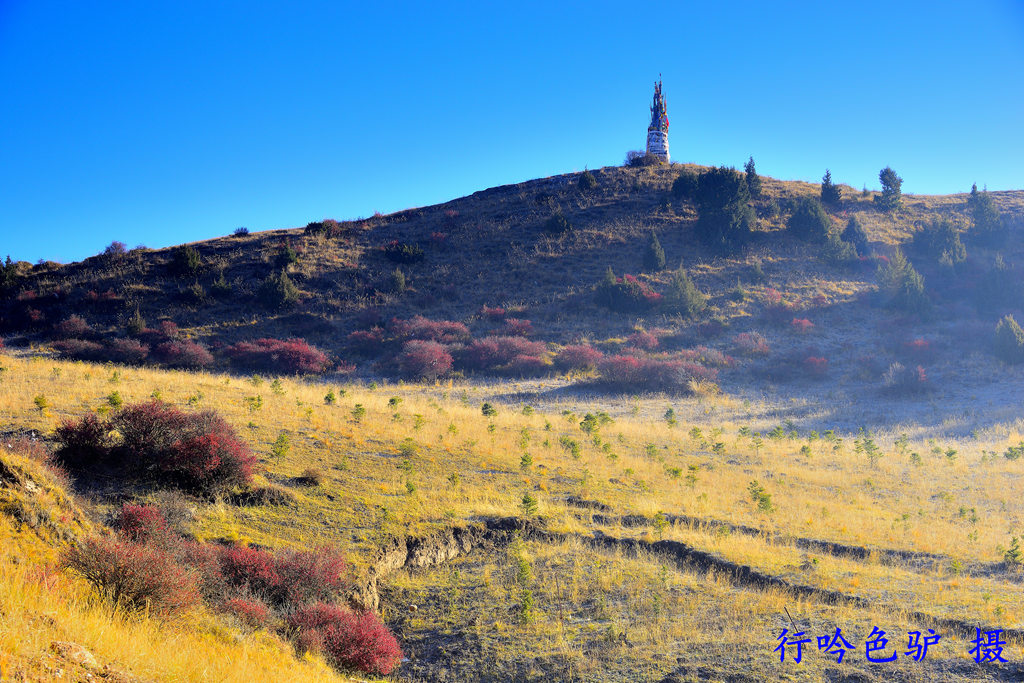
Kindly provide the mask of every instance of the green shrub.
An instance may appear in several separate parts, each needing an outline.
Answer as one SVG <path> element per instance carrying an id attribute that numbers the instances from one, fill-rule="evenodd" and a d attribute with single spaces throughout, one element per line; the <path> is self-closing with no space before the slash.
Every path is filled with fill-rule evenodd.
<path id="1" fill-rule="evenodd" d="M 934 219 L 915 233 L 909 247 L 915 252 L 937 260 L 948 260 L 955 264 L 963 262 L 966 258 L 966 251 L 960 239 L 959 232 L 956 225 L 946 217 Z"/>
<path id="2" fill-rule="evenodd" d="M 568 232 L 572 229 L 572 225 L 560 210 L 554 213 L 544 224 L 544 231 L 555 234 L 563 234 Z"/>
<path id="3" fill-rule="evenodd" d="M 298 289 L 284 271 L 270 274 L 260 285 L 256 294 L 258 302 L 267 309 L 274 310 L 292 307 L 299 301 L 300 297 Z"/>
<path id="4" fill-rule="evenodd" d="M 699 177 L 697 173 L 691 169 L 683 169 L 674 181 L 672 187 L 672 195 L 678 199 L 685 200 L 695 200 L 698 188 Z"/>
<path id="5" fill-rule="evenodd" d="M 390 290 L 396 294 L 401 294 L 405 292 L 407 284 L 405 275 L 398 267 L 390 274 Z"/>
<path id="6" fill-rule="evenodd" d="M 822 243 L 828 240 L 831 230 L 831 220 L 818 199 L 814 198 L 803 198 L 789 219 L 787 225 L 789 232 L 796 237 L 803 240 L 818 243 Z"/>
<path id="7" fill-rule="evenodd" d="M 856 249 L 857 255 L 862 256 L 867 256 L 870 250 L 867 234 L 856 215 L 852 215 L 849 219 L 846 226 L 841 234 L 841 239 L 850 244 Z"/>
<path id="8" fill-rule="evenodd" d="M 664 297 L 664 305 L 667 310 L 691 317 L 701 312 L 706 307 L 706 296 L 699 291 L 682 266 L 674 272 L 668 289 Z"/>
<path id="9" fill-rule="evenodd" d="M 879 268 L 878 276 L 883 289 L 887 292 L 889 298 L 888 303 L 891 307 L 901 310 L 914 313 L 924 313 L 929 309 L 930 303 L 925 292 L 923 278 L 906 259 L 901 251 L 897 249 L 887 264 Z"/>
<path id="10" fill-rule="evenodd" d="M 586 169 L 580 176 L 578 180 L 578 187 L 581 192 L 588 192 L 595 189 L 598 184 L 597 180 L 593 173 Z"/>
<path id="11" fill-rule="evenodd" d="M 202 267 L 202 261 L 199 252 L 193 247 L 189 245 L 185 245 L 175 249 L 172 253 L 171 267 L 171 271 L 175 274 L 182 277 L 198 275 Z"/>
<path id="12" fill-rule="evenodd" d="M 646 152 L 646 151 L 633 150 L 628 152 L 626 156 L 625 165 L 629 167 L 643 167 L 660 165 L 663 161 L 657 156 Z"/>
<path id="13" fill-rule="evenodd" d="M 1005 362 L 1010 363 L 1019 363 L 1024 362 L 1024 331 L 1010 314 L 999 321 L 995 329 L 994 340 L 994 349 L 997 356 Z"/>

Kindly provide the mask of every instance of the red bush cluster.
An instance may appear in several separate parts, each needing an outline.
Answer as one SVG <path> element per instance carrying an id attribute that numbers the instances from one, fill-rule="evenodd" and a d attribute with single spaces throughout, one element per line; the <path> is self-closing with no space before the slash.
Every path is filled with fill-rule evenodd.
<path id="1" fill-rule="evenodd" d="M 78 572 L 102 595 L 113 603 L 132 609 L 150 609 L 159 613 L 169 613 L 187 609 L 200 600 L 194 575 L 178 564 L 172 554 L 160 547 L 113 538 L 92 537 L 66 551 L 62 563 Z"/>
<path id="2" fill-rule="evenodd" d="M 572 370 L 593 368 L 604 357 L 602 352 L 588 345 L 569 345 L 562 348 L 556 355 L 554 359 L 555 366 L 562 370 Z"/>
<path id="3" fill-rule="evenodd" d="M 251 628 L 258 628 L 266 626 L 270 621 L 270 610 L 266 605 L 256 599 L 237 597 L 225 599 L 223 606 L 224 610 Z"/>
<path id="4" fill-rule="evenodd" d="M 469 370 L 500 371 L 512 371 L 513 364 L 521 368 L 527 365 L 536 365 L 543 364 L 542 356 L 546 351 L 546 345 L 542 342 L 529 341 L 521 337 L 511 336 L 490 336 L 474 340 L 462 350 L 461 357 L 462 364 Z"/>
<path id="5" fill-rule="evenodd" d="M 463 323 L 445 320 L 435 321 L 418 315 L 408 320 L 393 318 L 389 326 L 390 333 L 399 341 L 417 340 L 432 341 L 447 344 L 466 341 L 471 337 L 470 331 Z"/>
<path id="6" fill-rule="evenodd" d="M 809 319 L 803 318 L 793 318 L 790 324 L 791 329 L 800 334 L 805 334 L 811 331 L 815 326 Z"/>
<path id="7" fill-rule="evenodd" d="M 402 653 L 396 639 L 372 612 L 353 613 L 337 605 L 318 603 L 298 609 L 288 619 L 289 628 L 296 634 L 301 648 L 319 650 L 337 667 L 352 667 L 368 673 L 383 675 L 390 674 L 401 660 Z"/>
<path id="8" fill-rule="evenodd" d="M 177 341 L 165 341 L 154 348 L 153 354 L 159 361 L 172 368 L 195 369 L 207 367 L 213 363 L 213 358 L 209 351 L 202 345 L 190 340 L 181 340 Z"/>
<path id="9" fill-rule="evenodd" d="M 59 448 L 55 455 L 58 460 L 73 470 L 92 470 L 96 467 L 116 467 L 122 476 L 143 480 L 155 478 L 175 486 L 196 491 L 211 492 L 250 482 L 255 459 L 250 448 L 223 419 L 211 411 L 196 413 L 185 413 L 160 401 L 127 406 L 114 414 L 108 422 L 101 422 L 94 414 L 87 415 L 77 422 L 66 421 L 55 431 Z"/>
<path id="10" fill-rule="evenodd" d="M 530 336 L 533 332 L 533 328 L 530 320 L 514 318 L 507 318 L 501 333 L 508 336 Z"/>
<path id="11" fill-rule="evenodd" d="M 827 373 L 828 367 L 828 362 L 826 358 L 812 355 L 805 358 L 803 362 L 804 371 L 810 376 L 814 378 L 818 378 L 822 377 Z"/>
<path id="12" fill-rule="evenodd" d="M 659 338 L 650 332 L 641 330 L 633 333 L 627 339 L 628 345 L 646 351 L 652 351 L 658 348 L 659 344 Z"/>
<path id="13" fill-rule="evenodd" d="M 113 525 L 115 529 L 129 541 L 147 543 L 161 540 L 167 538 L 171 533 L 167 520 L 161 512 L 155 506 L 126 503 L 122 507 Z"/>
<path id="14" fill-rule="evenodd" d="M 402 351 L 397 357 L 397 364 L 402 374 L 408 377 L 432 380 L 446 374 L 451 370 L 453 363 L 452 356 L 443 345 L 434 341 L 412 340 L 405 343 Z"/>
<path id="15" fill-rule="evenodd" d="M 489 307 L 485 305 L 480 308 L 480 314 L 481 316 L 492 320 L 499 321 L 504 319 L 506 315 L 506 310 L 501 307 Z"/>
<path id="16" fill-rule="evenodd" d="M 113 338 L 101 343 L 82 339 L 65 339 L 54 343 L 54 347 L 61 356 L 78 360 L 101 362 L 111 362 L 125 364 L 140 364 L 149 356 L 149 346 L 134 339 L 122 338 Z"/>
<path id="17" fill-rule="evenodd" d="M 736 335 L 733 340 L 733 347 L 736 353 L 755 356 L 758 355 L 767 355 L 771 350 L 765 337 L 757 332 L 747 332 Z"/>
<path id="18" fill-rule="evenodd" d="M 286 340 L 264 338 L 249 342 L 239 342 L 227 348 L 224 353 L 236 364 L 247 368 L 287 374 L 321 374 L 331 367 L 331 362 L 325 353 L 300 338 L 294 338 Z"/>
<path id="19" fill-rule="evenodd" d="M 931 342 L 922 338 L 917 338 L 902 344 L 901 349 L 902 355 L 909 360 L 916 362 L 925 362 L 931 360 L 933 356 L 933 348 Z"/>
<path id="20" fill-rule="evenodd" d="M 380 352 L 382 346 L 384 341 L 384 330 L 376 326 L 368 330 L 357 330 L 350 333 L 347 337 L 348 347 L 354 352 L 364 355 L 374 355 Z"/>
<path id="21" fill-rule="evenodd" d="M 713 381 L 717 380 L 717 371 L 694 362 L 679 359 L 642 357 L 630 355 L 618 355 L 603 358 L 596 366 L 603 382 L 617 387 L 641 390 L 675 390 L 686 388 L 690 380 Z"/>
<path id="22" fill-rule="evenodd" d="M 56 337 L 64 339 L 88 337 L 92 335 L 93 331 L 85 319 L 77 315 L 72 315 L 54 326 L 53 332 Z"/>

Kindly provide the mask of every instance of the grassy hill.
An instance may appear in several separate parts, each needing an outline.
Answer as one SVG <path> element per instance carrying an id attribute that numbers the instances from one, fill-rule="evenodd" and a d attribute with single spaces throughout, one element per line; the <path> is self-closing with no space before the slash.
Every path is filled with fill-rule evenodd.
<path id="1" fill-rule="evenodd" d="M 126 504 L 159 511 L 173 529 L 137 543 L 169 545 L 164 557 L 210 558 L 228 568 L 242 556 L 272 562 L 330 548 L 347 558 L 346 583 L 331 599 L 379 616 L 403 649 L 395 680 L 945 680 L 1020 680 L 1024 641 L 1020 594 L 1024 508 L 1019 499 L 1024 373 L 992 354 L 996 320 L 1019 311 L 1023 192 L 991 193 L 1011 233 L 998 249 L 967 240 L 967 259 L 950 265 L 914 249 L 910 237 L 937 217 L 965 226 L 965 196 L 905 197 L 903 211 L 879 212 L 871 195 L 843 186 L 844 201 L 828 210 L 838 230 L 855 215 L 869 233 L 870 255 L 837 263 L 783 229 L 802 197 L 818 195 L 818 185 L 765 179 L 758 228 L 743 250 L 722 255 L 695 239 L 697 207 L 671 192 L 678 166 L 598 169 L 590 188 L 578 173 L 487 190 L 446 204 L 349 222 L 226 237 L 169 250 L 118 250 L 74 264 L 15 265 L 1 304 L 6 347 L 0 356 L 0 512 L 5 570 L 0 589 L 0 663 L 18 680 L 57 679 L 57 669 L 116 680 L 327 680 L 354 670 L 327 664 L 328 642 L 304 640 L 291 617 L 304 608 L 254 589 L 253 578 L 172 613 L 111 607 L 66 560 L 93 538 L 122 539 Z M 251 475 L 209 488 L 113 447 L 107 460 L 72 460 L 60 424 L 95 419 L 105 445 L 122 439 L 120 415 L 155 400 L 182 418 L 212 409 L 225 421 L 215 435 L 254 455 Z M 610 312 L 594 294 L 608 267 L 654 295 L 667 293 L 680 260 L 708 303 L 693 316 L 670 311 L 657 296 L 642 311 Z M 924 278 L 928 311 L 892 308 L 878 277 L 901 245 Z M 774 650 L 782 630 L 831 637 L 839 627 L 853 647 L 841 663 L 809 641 L 800 664 Z M 412 342 L 429 342 L 455 359 L 452 368 L 425 382 L 412 379 L 402 359 Z M 969 653 L 976 629 L 1004 629 L 1006 665 L 977 664 Z M 633 363 L 656 379 L 685 370 L 681 383 L 612 382 L 606 373 Z M 863 646 L 874 627 L 887 631 L 894 664 L 869 664 Z M 908 633 L 932 628 L 942 636 L 920 663 L 906 655 Z M 643 273 L 642 254 L 653 232 L 666 252 L 669 269 Z M 199 444 L 183 426 L 167 452 L 177 457 Z M 277 305 L 282 270 L 299 291 L 298 301 Z M 255 601 L 271 608 L 257 623 L 235 608 Z M 558 214 L 572 227 L 556 235 L 545 226 Z M 992 273 L 1012 285 L 992 297 Z M 565 364 L 572 351 L 602 359 Z M 306 340 L 258 347 L 257 339 Z M 493 360 L 505 345 L 520 355 Z M 81 666 L 77 647 L 96 659 Z"/>

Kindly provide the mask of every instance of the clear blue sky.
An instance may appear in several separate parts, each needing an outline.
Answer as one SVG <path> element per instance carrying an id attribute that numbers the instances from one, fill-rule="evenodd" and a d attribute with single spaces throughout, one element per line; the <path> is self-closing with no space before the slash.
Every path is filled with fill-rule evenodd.
<path id="1" fill-rule="evenodd" d="M 346 219 L 440 202 L 499 184 L 621 163 L 627 150 L 643 148 L 653 81 L 663 73 L 673 160 L 740 166 L 753 154 L 760 174 L 818 182 L 827 166 L 835 181 L 878 188 L 878 170 L 889 164 L 903 177 L 905 193 L 965 192 L 974 181 L 991 189 L 1024 189 L 1024 2 L 948 2 L 770 3 L 548 3 L 190 2 L 0 0 L 0 252 L 22 260 L 75 260 L 98 252 L 113 240 L 156 247 L 227 234 L 242 225 L 254 230 L 298 226 L 323 217 Z"/>

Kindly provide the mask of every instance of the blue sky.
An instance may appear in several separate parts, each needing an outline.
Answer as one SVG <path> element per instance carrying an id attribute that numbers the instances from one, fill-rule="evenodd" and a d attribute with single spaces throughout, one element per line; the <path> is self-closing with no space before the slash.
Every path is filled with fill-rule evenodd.
<path id="1" fill-rule="evenodd" d="M 227 234 L 242 225 L 254 230 L 297 226 L 326 217 L 345 219 L 445 201 L 491 186 L 621 163 L 627 150 L 643 148 L 653 81 L 663 74 L 673 160 L 740 166 L 752 154 L 762 175 L 818 182 L 827 166 L 837 182 L 878 188 L 878 170 L 889 164 L 903 177 L 905 193 L 966 192 L 973 181 L 992 189 L 1024 189 L 1024 2 L 699 3 L 486 3 L 208 2 L 67 2 L 0 0 L 0 252 L 22 260 L 76 260 L 98 252 L 113 240 L 158 247 Z"/>

